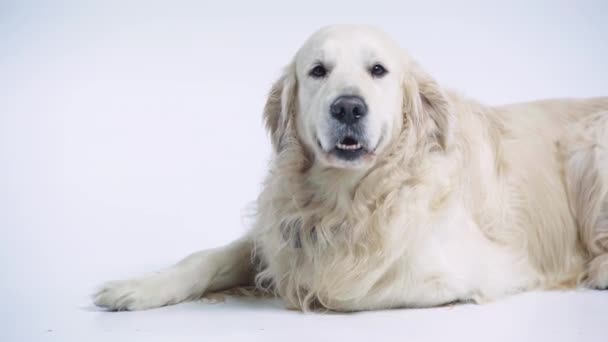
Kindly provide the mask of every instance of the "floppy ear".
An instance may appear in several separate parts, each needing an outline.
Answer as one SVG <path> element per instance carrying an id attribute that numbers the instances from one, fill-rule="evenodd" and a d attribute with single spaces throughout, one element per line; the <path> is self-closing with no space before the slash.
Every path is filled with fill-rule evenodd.
<path id="1" fill-rule="evenodd" d="M 271 89 L 264 107 L 264 112 L 263 116 L 267 130 L 270 134 L 273 147 L 276 153 L 280 152 L 283 148 L 291 125 L 291 121 L 294 116 L 296 105 L 296 86 L 295 67 L 292 62 L 284 71 L 282 76 L 275 82 Z"/>
<path id="2" fill-rule="evenodd" d="M 432 77 L 417 65 L 411 63 L 408 68 L 410 73 L 405 82 L 405 93 L 404 103 L 406 107 L 406 113 L 411 115 L 413 124 L 422 130 L 423 134 L 431 135 L 436 138 L 438 144 L 445 151 L 451 142 L 452 130 L 455 121 L 455 117 L 449 100 L 443 90 Z"/>

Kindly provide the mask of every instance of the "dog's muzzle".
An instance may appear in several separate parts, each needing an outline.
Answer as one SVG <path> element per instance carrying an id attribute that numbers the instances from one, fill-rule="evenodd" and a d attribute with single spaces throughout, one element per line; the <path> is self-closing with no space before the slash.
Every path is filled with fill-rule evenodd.
<path id="1" fill-rule="evenodd" d="M 333 147 L 329 152 L 339 158 L 350 161 L 354 160 L 367 153 L 367 139 L 365 138 L 362 120 L 368 113 L 368 108 L 362 97 L 348 95 L 350 96 L 341 96 L 335 99 L 330 107 L 330 112 L 333 119 L 332 127 L 333 127 L 332 137 Z"/>

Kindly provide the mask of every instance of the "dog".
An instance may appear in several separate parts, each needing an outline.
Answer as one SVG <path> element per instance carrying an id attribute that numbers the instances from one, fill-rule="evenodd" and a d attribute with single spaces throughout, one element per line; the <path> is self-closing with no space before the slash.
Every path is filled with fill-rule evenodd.
<path id="1" fill-rule="evenodd" d="M 133 279 L 106 283 L 94 296 L 95 305 L 112 310 L 143 310 L 198 298 L 208 293 L 249 286 L 279 296 L 290 309 L 309 310 L 357 311 L 407 307 L 430 307 L 455 302 L 483 303 L 523 291 L 580 287 L 605 289 L 608 284 L 608 97 L 585 99 L 559 99 L 490 107 L 443 88 L 388 36 L 377 29 L 359 25 L 340 25 L 321 28 L 306 41 L 271 89 L 262 115 L 273 144 L 273 160 L 256 205 L 255 224 L 244 237 L 223 247 L 194 253 L 165 271 Z"/>

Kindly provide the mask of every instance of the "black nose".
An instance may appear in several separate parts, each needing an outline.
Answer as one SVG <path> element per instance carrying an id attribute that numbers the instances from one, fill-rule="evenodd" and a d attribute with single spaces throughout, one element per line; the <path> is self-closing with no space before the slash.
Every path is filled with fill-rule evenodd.
<path id="1" fill-rule="evenodd" d="M 367 114 L 367 107 L 364 101 L 361 97 L 357 96 L 340 96 L 331 104 L 330 109 L 332 117 L 333 117 L 340 122 L 346 124 L 354 124 L 360 119 Z"/>

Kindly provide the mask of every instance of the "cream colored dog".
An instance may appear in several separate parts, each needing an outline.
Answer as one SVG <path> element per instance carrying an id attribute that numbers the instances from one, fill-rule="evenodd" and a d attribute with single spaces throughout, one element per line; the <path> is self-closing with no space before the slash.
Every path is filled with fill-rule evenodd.
<path id="1" fill-rule="evenodd" d="M 582 100 L 551 100 L 497 107 L 486 106 L 443 89 L 385 34 L 364 26 L 332 26 L 319 30 L 301 48 L 272 89 L 263 113 L 275 151 L 268 176 L 257 204 L 256 224 L 247 236 L 227 246 L 194 254 L 167 270 L 139 278 L 106 283 L 94 298 L 96 305 L 113 310 L 139 310 L 177 303 L 214 291 L 253 284 L 280 296 L 289 306 L 305 310 L 315 307 L 346 311 L 438 305 L 456 301 L 483 302 L 526 290 L 584 286 L 606 289 L 608 282 L 608 97 Z"/>

